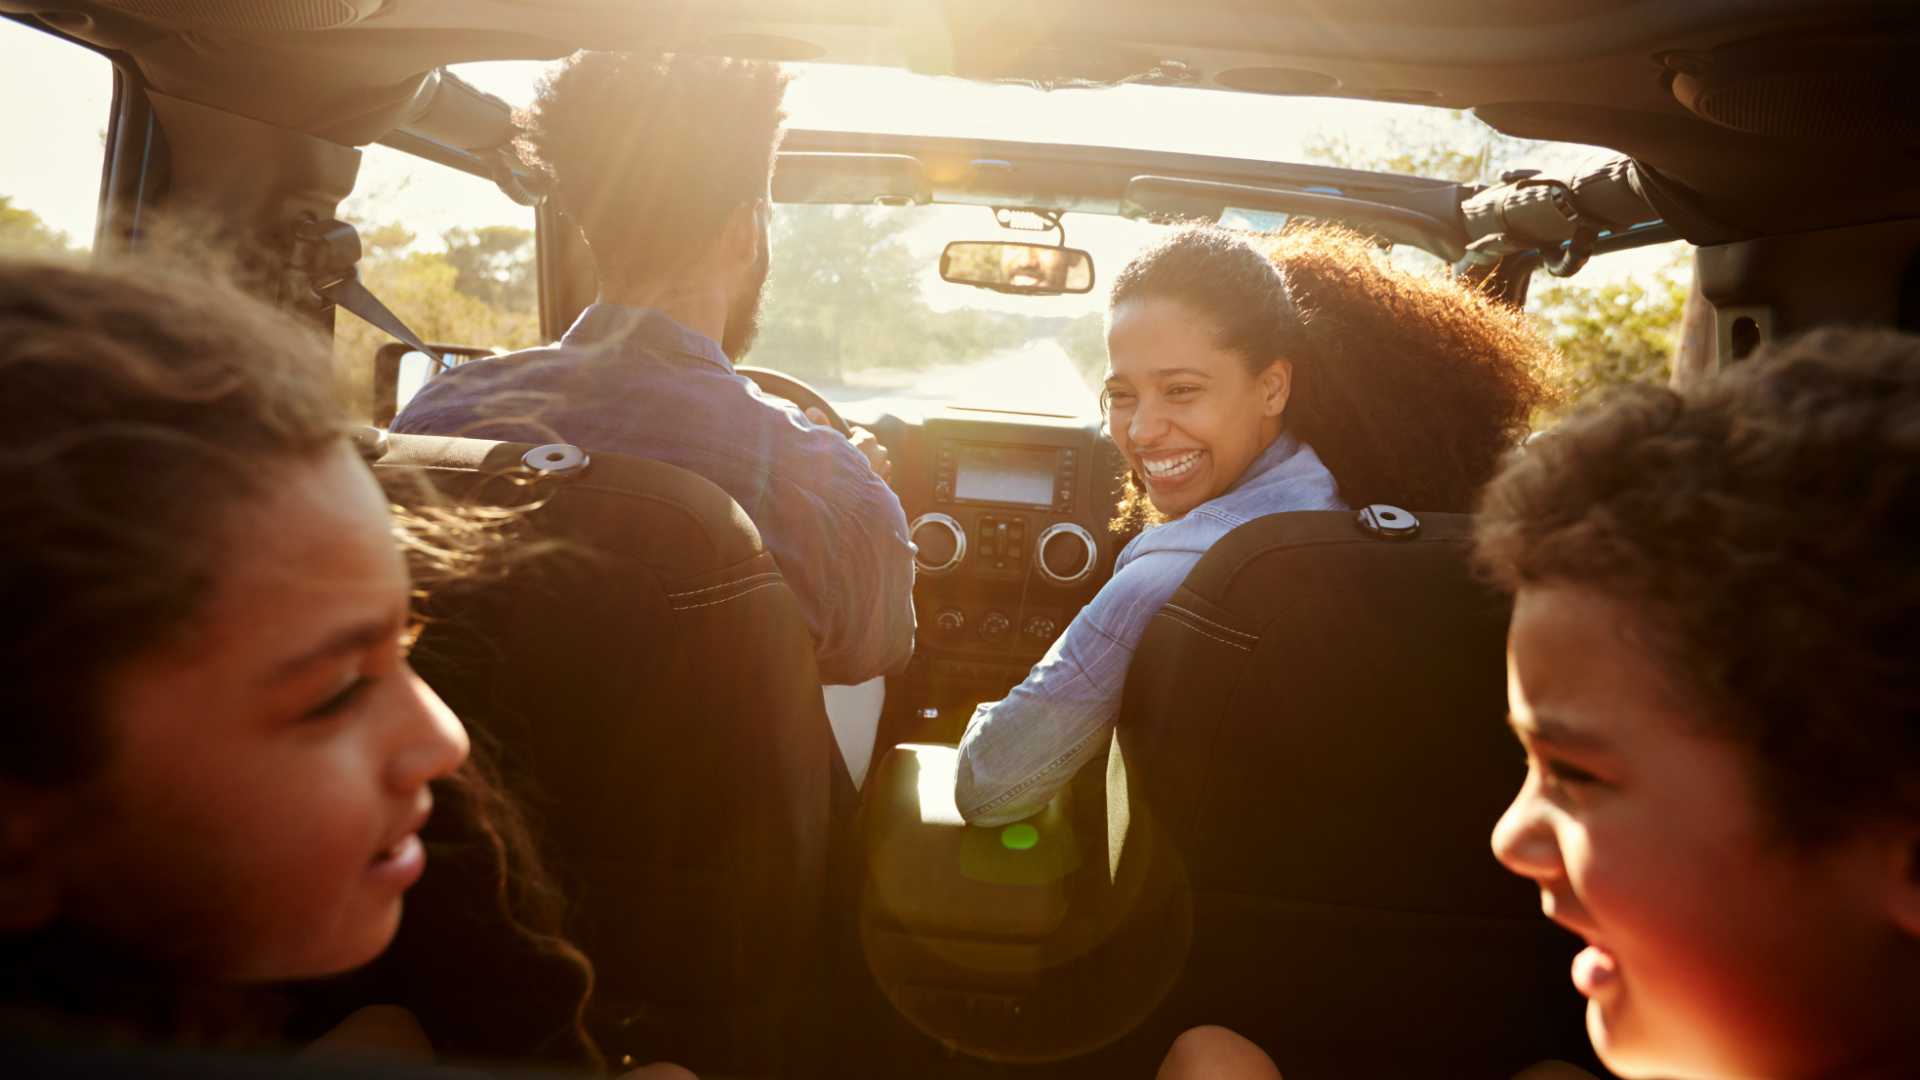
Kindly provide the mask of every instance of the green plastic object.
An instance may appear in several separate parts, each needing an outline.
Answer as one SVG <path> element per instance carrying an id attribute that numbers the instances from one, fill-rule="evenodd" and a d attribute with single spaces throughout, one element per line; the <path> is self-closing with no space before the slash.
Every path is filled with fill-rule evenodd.
<path id="1" fill-rule="evenodd" d="M 1081 866 L 1081 845 L 1057 799 L 1033 817 L 1003 826 L 990 827 L 968 826 L 962 835 L 959 854 L 961 874 L 969 879 L 994 884 L 1019 885 L 1042 885 L 1058 880 Z"/>

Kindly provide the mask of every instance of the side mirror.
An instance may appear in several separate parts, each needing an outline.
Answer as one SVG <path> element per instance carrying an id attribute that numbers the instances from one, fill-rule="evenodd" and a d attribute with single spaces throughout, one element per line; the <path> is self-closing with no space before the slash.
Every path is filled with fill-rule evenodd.
<path id="1" fill-rule="evenodd" d="M 1076 249 L 1005 241 L 950 242 L 942 253 L 939 270 L 943 281 L 970 285 L 1010 294 L 1037 295 L 1082 294 L 1091 292 L 1094 282 L 1093 259 L 1088 252 Z"/>

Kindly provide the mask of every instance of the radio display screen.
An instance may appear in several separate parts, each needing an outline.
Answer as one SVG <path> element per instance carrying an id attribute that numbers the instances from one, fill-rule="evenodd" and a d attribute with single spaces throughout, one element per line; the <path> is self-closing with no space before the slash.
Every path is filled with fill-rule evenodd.
<path id="1" fill-rule="evenodd" d="M 959 442 L 956 448 L 957 467 L 955 475 L 954 495 L 960 500 L 1005 503 L 1027 506 L 1051 506 L 1054 500 L 1057 451 Z"/>

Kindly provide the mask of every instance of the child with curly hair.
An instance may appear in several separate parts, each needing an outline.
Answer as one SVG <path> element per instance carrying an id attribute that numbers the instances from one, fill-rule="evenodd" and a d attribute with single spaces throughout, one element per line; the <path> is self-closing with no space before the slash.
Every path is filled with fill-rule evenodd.
<path id="1" fill-rule="evenodd" d="M 1690 391 L 1637 388 L 1568 420 L 1508 466 L 1483 496 L 1476 557 L 1493 579 L 1516 594 L 1509 641 L 1510 722 L 1528 755 L 1528 779 L 1493 833 L 1494 854 L 1510 869 L 1539 883 L 1545 913 L 1586 940 L 1570 975 L 1588 1001 L 1587 1024 L 1600 1060 L 1623 1078 L 1794 1080 L 1920 1076 L 1920 529 L 1920 340 L 1892 333 L 1826 331 L 1777 347 Z M 1267 1078 L 1278 1074 L 1259 1048 L 1220 1028 L 1183 1035 L 1161 1077 Z"/>
<path id="2" fill-rule="evenodd" d="M 1920 340 L 1894 334 L 1824 332 L 1778 348 L 1687 394 L 1644 388 L 1567 423 L 1505 472 L 1486 494 L 1477 556 L 1516 597 L 1509 652 L 1512 723 L 1528 753 L 1529 779 L 1493 836 L 1505 866 L 1538 882 L 1547 914 L 1588 941 L 1571 974 L 1589 1000 L 1588 1026 L 1601 1060 L 1622 1076 L 1797 1078 L 1920 1075 L 1920 548 Z"/>

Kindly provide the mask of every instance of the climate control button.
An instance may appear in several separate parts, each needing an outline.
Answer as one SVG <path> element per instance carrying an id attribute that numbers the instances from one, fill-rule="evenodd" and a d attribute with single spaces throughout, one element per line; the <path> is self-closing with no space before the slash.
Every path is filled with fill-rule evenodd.
<path id="1" fill-rule="evenodd" d="M 1011 622 L 1007 616 L 999 612 L 989 612 L 980 620 L 979 631 L 981 637 L 989 641 L 998 641 L 1004 639 L 1012 628 Z"/>

